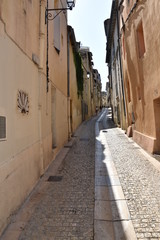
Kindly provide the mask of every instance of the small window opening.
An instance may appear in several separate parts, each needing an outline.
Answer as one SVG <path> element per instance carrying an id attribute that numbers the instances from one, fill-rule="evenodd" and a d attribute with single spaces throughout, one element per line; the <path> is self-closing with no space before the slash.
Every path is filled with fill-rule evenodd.
<path id="1" fill-rule="evenodd" d="M 6 117 L 2 116 L 0 116 L 0 140 L 6 139 Z"/>
<path id="2" fill-rule="evenodd" d="M 139 57 L 141 58 L 144 54 L 146 50 L 145 49 L 144 35 L 142 22 L 141 22 L 138 27 L 137 30 L 137 37 L 138 43 Z"/>

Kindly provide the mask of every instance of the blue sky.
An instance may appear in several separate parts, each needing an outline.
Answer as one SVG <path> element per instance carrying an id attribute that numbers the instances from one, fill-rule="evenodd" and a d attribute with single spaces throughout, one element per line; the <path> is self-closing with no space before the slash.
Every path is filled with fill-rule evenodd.
<path id="1" fill-rule="evenodd" d="M 72 11 L 68 11 L 68 24 L 72 26 L 73 27 L 75 32 L 76 40 L 81 42 L 82 46 L 86 46 L 90 48 L 90 50 L 93 54 L 93 58 L 94 66 L 99 72 L 101 76 L 102 86 L 102 90 L 105 90 L 105 84 L 107 80 L 108 73 L 107 68 L 107 66 L 105 62 L 106 48 L 106 38 L 104 30 L 104 20 L 110 17 L 111 6 L 112 0 L 99 0 L 101 1 L 93 0 L 76 0 L 76 4 Z"/>

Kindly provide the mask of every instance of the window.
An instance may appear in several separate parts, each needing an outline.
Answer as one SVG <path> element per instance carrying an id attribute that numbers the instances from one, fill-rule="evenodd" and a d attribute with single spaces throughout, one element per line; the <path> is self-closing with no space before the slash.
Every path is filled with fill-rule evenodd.
<path id="1" fill-rule="evenodd" d="M 6 137 L 6 117 L 2 116 L 0 116 L 0 140 L 4 140 Z"/>
<path id="2" fill-rule="evenodd" d="M 155 132 L 155 136 L 156 138 L 154 146 L 154 153 L 159 154 L 160 154 L 160 120 L 159 122 L 160 116 L 160 98 L 158 98 L 153 101 L 154 107 L 154 117 L 153 115 L 154 119 L 155 119 L 153 125 L 154 123 Z"/>
<path id="3" fill-rule="evenodd" d="M 145 52 L 145 48 L 144 35 L 142 22 L 140 22 L 139 26 L 138 24 L 137 32 L 137 36 L 138 46 L 139 56 L 140 58 L 143 57 L 143 56 Z"/>

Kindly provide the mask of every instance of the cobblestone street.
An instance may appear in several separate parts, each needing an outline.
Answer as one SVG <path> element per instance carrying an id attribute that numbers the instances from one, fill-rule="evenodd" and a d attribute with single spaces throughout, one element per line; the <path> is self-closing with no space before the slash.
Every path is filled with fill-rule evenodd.
<path id="1" fill-rule="evenodd" d="M 147 154 L 136 144 L 132 140 L 128 139 L 124 133 L 119 128 L 115 128 L 110 118 L 106 122 L 106 116 L 101 123 L 101 128 L 106 130 L 105 135 L 113 161 L 115 165 L 124 194 L 125 198 L 127 201 L 128 206 L 132 222 L 136 233 L 137 239 L 142 240 L 160 240 L 160 163 L 156 160 L 151 157 Z"/>
<path id="2" fill-rule="evenodd" d="M 72 142 L 65 145 L 60 156 L 53 162 L 31 195 L 24 204 L 17 215 L 13 216 L 12 222 L 0 240 L 94 240 L 132 240 L 136 238 L 131 233 L 135 231 L 137 240 L 160 240 L 160 163 L 144 151 L 130 139 L 128 139 L 122 130 L 115 127 L 111 119 L 110 110 L 104 110 L 102 113 L 88 121 L 84 122 L 78 129 L 73 137 Z M 97 119 L 99 119 L 98 123 L 100 135 L 104 138 L 99 137 L 98 143 L 104 152 L 95 155 L 95 123 L 97 123 Z M 119 203 L 127 206 L 129 211 L 122 212 L 122 219 L 114 215 L 115 207 L 119 214 L 122 210 L 118 208 Z M 125 223 L 132 223 L 134 228 L 132 232 L 126 233 L 123 227 Z M 99 190 L 103 190 L 103 202 L 104 210 L 99 208 L 100 199 Z M 115 169 L 113 174 L 109 175 L 109 169 L 113 161 Z M 120 195 L 114 196 L 116 187 L 120 191 L 121 186 L 123 191 Z M 103 225 L 106 232 L 111 232 L 111 234 L 103 235 Z M 105 143 L 108 148 L 107 156 L 105 154 Z M 123 236 L 120 233 L 120 222 Z M 95 161 L 97 155 L 99 162 Z M 104 194 L 104 190 L 109 192 Z M 59 158 L 62 160 L 60 165 Z M 109 167 L 106 170 L 105 166 Z M 94 177 L 97 173 L 97 178 Z M 107 211 L 107 218 L 105 215 Z M 96 232 L 94 228 L 96 225 Z"/>

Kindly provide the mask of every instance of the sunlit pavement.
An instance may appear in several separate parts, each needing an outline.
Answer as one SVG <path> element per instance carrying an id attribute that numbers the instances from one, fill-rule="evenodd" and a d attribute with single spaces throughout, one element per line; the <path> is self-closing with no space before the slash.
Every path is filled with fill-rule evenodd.
<path id="1" fill-rule="evenodd" d="M 96 240 L 105 239 L 107 226 L 110 230 L 108 239 L 120 239 L 133 239 L 154 240 L 160 240 L 160 163 L 148 154 L 124 134 L 124 132 L 114 126 L 111 120 L 110 110 L 108 110 L 108 118 L 106 110 L 98 120 L 96 128 L 96 146 L 97 150 L 96 159 L 96 201 L 100 210 L 99 216 L 95 211 L 95 219 L 98 219 L 98 223 L 96 233 Z M 109 215 L 107 215 L 105 200 L 111 207 L 111 219 Z"/>
<path id="2" fill-rule="evenodd" d="M 95 163 L 95 209 L 94 222 L 95 236 L 95 240 L 103 240 L 107 239 L 110 240 L 114 240 L 124 239 L 133 240 L 137 239 L 134 230 L 126 201 L 123 192 L 117 172 L 107 142 L 105 135 L 107 134 L 106 125 L 106 116 L 108 113 L 108 118 L 110 117 L 110 113 L 108 110 L 104 110 L 102 114 L 97 121 L 95 127 L 96 137 L 96 141 L 95 148 L 96 146 Z M 110 127 L 115 126 L 110 124 Z"/>

